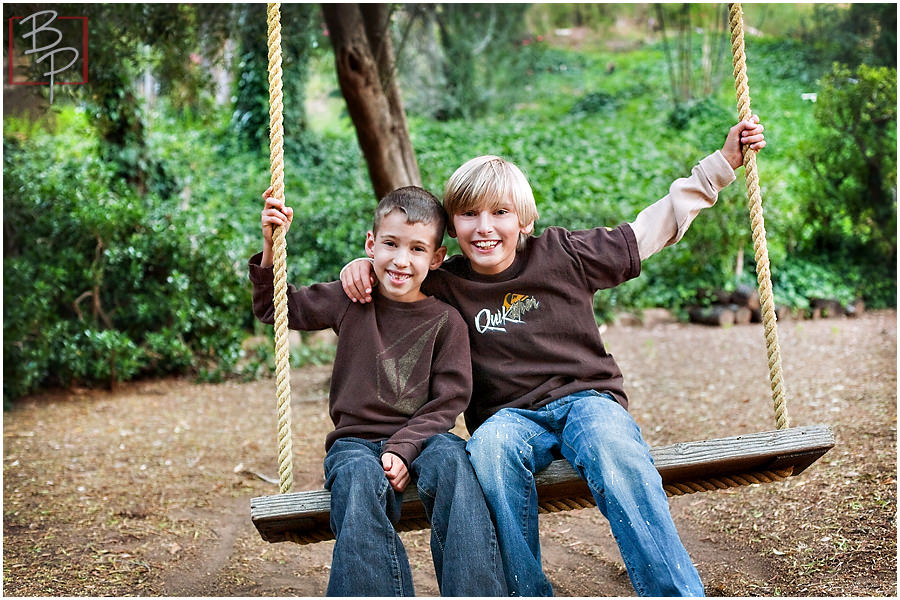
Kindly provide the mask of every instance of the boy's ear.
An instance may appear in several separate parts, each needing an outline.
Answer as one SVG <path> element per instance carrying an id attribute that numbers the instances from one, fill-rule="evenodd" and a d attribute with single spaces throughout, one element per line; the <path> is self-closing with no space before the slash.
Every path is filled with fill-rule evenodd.
<path id="1" fill-rule="evenodd" d="M 366 236 L 365 249 L 366 253 L 369 258 L 374 258 L 374 253 L 375 237 L 373 231 L 368 231 Z"/>
<path id="2" fill-rule="evenodd" d="M 535 221 L 534 220 L 531 220 L 528 224 L 523 227 L 520 227 L 521 234 L 522 233 L 526 235 L 530 235 L 533 231 L 534 229 Z"/>
<path id="3" fill-rule="evenodd" d="M 434 270 L 440 267 L 446 256 L 447 250 L 446 246 L 440 246 L 435 252 L 432 258 L 431 262 L 429 266 L 429 270 Z"/>

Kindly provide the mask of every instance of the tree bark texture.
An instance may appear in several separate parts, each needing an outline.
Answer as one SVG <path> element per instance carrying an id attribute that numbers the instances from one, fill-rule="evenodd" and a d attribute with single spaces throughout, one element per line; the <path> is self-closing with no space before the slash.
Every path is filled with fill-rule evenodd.
<path id="1" fill-rule="evenodd" d="M 338 80 L 357 134 L 359 145 L 367 163 L 371 182 L 378 198 L 399 187 L 410 185 L 421 185 L 421 179 L 411 142 L 402 102 L 394 75 L 394 53 L 390 37 L 390 15 L 386 4 L 323 4 L 322 8 L 334 52 Z"/>

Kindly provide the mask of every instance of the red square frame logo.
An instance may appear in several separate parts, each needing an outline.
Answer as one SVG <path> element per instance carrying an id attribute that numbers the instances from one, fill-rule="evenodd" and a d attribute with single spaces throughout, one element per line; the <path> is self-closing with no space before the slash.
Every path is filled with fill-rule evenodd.
<path id="1" fill-rule="evenodd" d="M 88 83 L 88 17 L 80 16 L 58 16 L 53 20 L 78 20 L 82 21 L 81 33 L 82 33 L 81 53 L 80 57 L 82 60 L 82 77 L 81 81 L 62 81 L 54 80 L 52 85 L 84 85 Z M 14 34 L 13 27 L 15 22 L 26 17 L 10 17 L 8 20 L 8 83 L 12 85 L 50 85 L 50 81 L 14 81 L 14 61 L 16 57 L 13 46 L 13 38 Z"/>

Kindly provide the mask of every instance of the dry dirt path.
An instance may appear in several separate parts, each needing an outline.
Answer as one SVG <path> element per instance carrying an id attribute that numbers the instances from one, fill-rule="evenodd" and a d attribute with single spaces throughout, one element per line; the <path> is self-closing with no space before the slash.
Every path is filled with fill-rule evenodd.
<path id="1" fill-rule="evenodd" d="M 114 393 L 79 391 L 43 395 L 19 401 L 4 417 L 3 504 L 3 593 L 8 596 L 164 595 L 169 596 L 317 596 L 325 593 L 332 542 L 313 545 L 268 544 L 260 540 L 249 520 L 249 498 L 276 492 L 276 487 L 245 472 L 276 475 L 273 381 L 198 386 L 179 379 L 127 384 Z M 891 311 L 865 314 L 862 318 L 783 323 L 779 330 L 795 424 L 827 423 L 834 427 L 838 446 L 800 477 L 778 484 L 675 498 L 670 502 L 676 523 L 711 595 L 896 596 L 896 432 L 897 396 L 896 313 Z M 603 337 L 625 372 L 633 412 L 651 445 L 772 429 L 763 338 L 758 325 L 720 329 L 674 324 L 643 328 L 611 327 Z M 541 517 L 544 566 L 559 596 L 629 596 L 634 594 L 602 515 L 589 509 Z M 325 409 L 329 367 L 312 367 L 293 371 L 295 489 L 320 487 L 324 436 L 331 426 Z M 413 565 L 418 594 L 437 595 L 425 532 L 402 534 Z"/>

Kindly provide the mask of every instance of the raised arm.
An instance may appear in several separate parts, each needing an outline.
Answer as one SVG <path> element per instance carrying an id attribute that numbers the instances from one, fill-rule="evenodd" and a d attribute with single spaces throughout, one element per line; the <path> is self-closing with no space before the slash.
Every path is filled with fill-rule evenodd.
<path id="1" fill-rule="evenodd" d="M 766 144 L 758 116 L 754 115 L 751 119 L 738 123 L 730 129 L 722 149 L 705 158 L 693 169 L 690 177 L 678 179 L 671 186 L 666 196 L 640 212 L 631 226 L 637 239 L 640 258 L 644 260 L 666 247 L 679 241 L 699 212 L 715 204 L 719 191 L 735 180 L 734 171 L 744 163 L 741 148 L 743 144 L 758 153 Z"/>
<path id="2" fill-rule="evenodd" d="M 252 257 L 248 264 L 250 280 L 253 285 L 253 293 L 252 298 L 254 315 L 261 321 L 268 324 L 274 323 L 275 311 L 273 298 L 274 290 L 274 227 L 279 226 L 285 227 L 285 233 L 290 227 L 293 217 L 293 209 L 285 205 L 284 201 L 272 197 L 271 186 L 261 195 L 265 203 L 260 220 L 263 239 L 262 252 Z M 298 288 L 288 283 L 288 328 L 300 330 L 317 330 L 335 327 L 349 305 L 345 296 L 335 281 L 331 284 L 315 284 Z"/>

